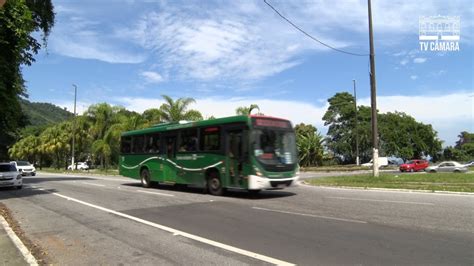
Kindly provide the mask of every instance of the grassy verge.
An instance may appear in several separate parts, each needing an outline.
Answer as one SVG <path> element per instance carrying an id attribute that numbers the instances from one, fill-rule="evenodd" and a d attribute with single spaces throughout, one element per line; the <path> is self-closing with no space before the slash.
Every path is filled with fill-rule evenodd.
<path id="1" fill-rule="evenodd" d="M 470 192 L 474 192 L 474 174 L 470 173 L 436 173 L 432 174 L 429 173 L 425 174 L 382 174 L 377 178 L 372 177 L 370 174 L 347 176 L 329 177 L 317 179 L 312 179 L 308 180 L 311 185 L 320 186 L 343 186 L 352 187 L 375 188 L 409 189 L 418 190 L 443 191 Z"/>
<path id="2" fill-rule="evenodd" d="M 39 172 L 58 173 L 77 174 L 97 175 L 109 175 L 114 176 L 119 175 L 118 170 L 116 169 L 109 169 L 106 171 L 103 169 L 80 170 L 73 170 L 75 171 L 70 170 L 58 169 L 60 170 L 53 168 L 44 168 L 41 170 L 38 169 Z"/>
<path id="3" fill-rule="evenodd" d="M 337 171 L 343 172 L 350 171 L 367 170 L 371 170 L 371 168 L 369 167 L 365 167 L 354 165 L 336 165 L 332 166 L 328 166 L 308 167 L 301 167 L 301 171 L 322 172 L 339 172 Z M 390 170 L 398 169 L 398 167 L 394 166 L 387 166 L 389 167 L 384 167 L 380 169 L 383 170 L 387 170 L 392 169 Z"/>

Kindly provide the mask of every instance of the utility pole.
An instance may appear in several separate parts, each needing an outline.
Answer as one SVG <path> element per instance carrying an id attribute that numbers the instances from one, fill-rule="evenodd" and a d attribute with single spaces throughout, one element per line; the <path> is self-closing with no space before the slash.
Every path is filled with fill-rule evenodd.
<path id="1" fill-rule="evenodd" d="M 370 74 L 371 96 L 371 120 L 372 132 L 373 154 L 373 177 L 379 177 L 378 160 L 378 141 L 377 118 L 376 93 L 376 85 L 375 62 L 375 55 L 374 51 L 372 21 L 371 0 L 368 0 L 368 9 L 369 31 L 370 53 Z"/>
<path id="2" fill-rule="evenodd" d="M 360 163 L 359 158 L 359 150 L 358 131 L 358 115 L 357 104 L 356 85 L 356 81 L 354 78 L 353 82 L 354 98 L 355 117 L 355 132 L 356 150 L 356 164 L 358 167 Z"/>
<path id="3" fill-rule="evenodd" d="M 74 105 L 73 122 L 73 126 L 72 135 L 73 133 L 72 140 L 72 159 L 71 163 L 72 167 L 72 170 L 75 170 L 75 136 L 76 118 L 76 108 L 77 90 L 77 86 L 74 84 L 71 85 L 74 87 Z"/>

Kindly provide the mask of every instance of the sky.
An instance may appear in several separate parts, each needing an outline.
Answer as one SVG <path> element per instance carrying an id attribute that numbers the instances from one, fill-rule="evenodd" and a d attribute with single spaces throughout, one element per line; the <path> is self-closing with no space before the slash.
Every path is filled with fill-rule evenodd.
<path id="1" fill-rule="evenodd" d="M 263 114 L 291 119 L 294 124 L 302 122 L 315 125 L 323 135 L 328 133 L 322 118 L 328 106 L 327 99 L 339 92 L 353 93 L 353 80 L 356 80 L 358 105 L 370 105 L 369 57 L 348 55 L 327 48 L 304 35 L 286 22 L 261 0 L 211 1 L 80 0 L 53 0 L 56 16 L 55 25 L 48 39 L 47 47 L 35 56 L 36 62 L 31 66 L 24 66 L 23 70 L 30 101 L 49 102 L 72 110 L 74 95 L 73 83 L 78 86 L 77 103 L 78 112 L 82 113 L 91 104 L 105 102 L 139 112 L 161 106 L 163 94 L 173 97 L 193 97 L 197 102 L 189 107 L 198 110 L 206 117 L 221 117 L 234 115 L 236 107 L 257 104 Z M 438 1 L 384 0 L 372 0 L 377 87 L 377 107 L 382 112 L 405 112 L 421 122 L 432 125 L 445 146 L 454 144 L 461 131 L 474 132 L 473 31 L 474 25 L 473 2 L 469 0 Z M 297 1 L 267 0 L 281 13 L 312 36 L 338 49 L 360 54 L 369 54 L 367 11 L 367 2 L 362 0 L 314 0 Z M 440 16 L 460 16 L 460 30 L 459 51 L 424 51 L 420 48 L 419 33 L 419 17 Z"/>

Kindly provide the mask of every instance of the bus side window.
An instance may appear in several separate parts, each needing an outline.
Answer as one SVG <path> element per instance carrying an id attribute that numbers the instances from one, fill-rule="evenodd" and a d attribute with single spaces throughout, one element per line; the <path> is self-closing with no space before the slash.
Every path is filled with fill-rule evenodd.
<path id="1" fill-rule="evenodd" d="M 197 129 L 189 129 L 187 130 L 182 130 L 180 134 L 179 148 L 179 152 L 188 152 L 197 151 L 198 145 Z"/>
<path id="2" fill-rule="evenodd" d="M 150 153 L 159 153 L 159 144 L 160 144 L 159 140 L 159 136 L 158 134 L 155 134 L 151 135 L 147 135 L 146 138 L 146 145 L 145 152 Z"/>
<path id="3" fill-rule="evenodd" d="M 132 141 L 132 153 L 139 154 L 144 152 L 145 145 L 144 140 L 144 135 L 140 135 L 138 136 L 133 136 Z"/>
<path id="4" fill-rule="evenodd" d="M 220 149 L 220 131 L 218 127 L 209 127 L 207 128 L 203 128 L 202 127 L 200 137 L 201 135 L 201 140 L 200 147 L 202 151 L 219 151 Z"/>
<path id="5" fill-rule="evenodd" d="M 121 153 L 123 154 L 127 154 L 131 152 L 131 137 L 122 137 L 121 140 Z"/>
<path id="6" fill-rule="evenodd" d="M 169 136 L 165 138 L 165 142 L 166 154 L 168 158 L 172 158 L 175 156 L 176 142 L 176 136 Z"/>

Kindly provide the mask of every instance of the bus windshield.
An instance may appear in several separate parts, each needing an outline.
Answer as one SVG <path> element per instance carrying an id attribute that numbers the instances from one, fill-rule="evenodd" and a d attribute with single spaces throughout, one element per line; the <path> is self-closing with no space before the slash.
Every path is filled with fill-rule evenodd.
<path id="1" fill-rule="evenodd" d="M 293 131 L 267 128 L 261 128 L 252 130 L 251 138 L 252 148 L 255 156 L 259 162 L 263 164 L 263 166 L 287 166 L 296 164 L 297 160 L 295 138 L 295 134 Z"/>

